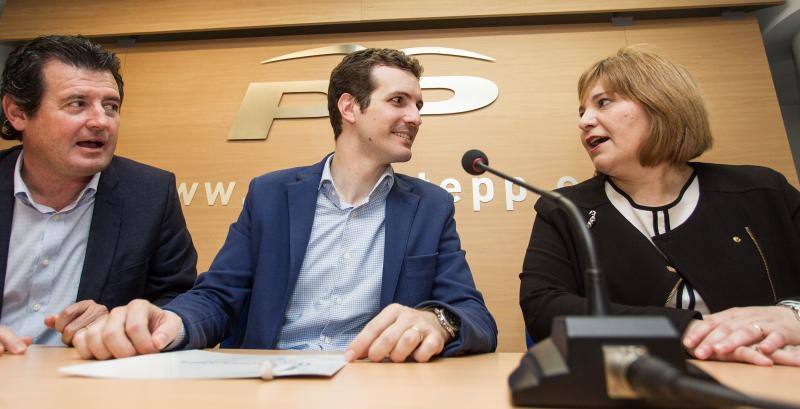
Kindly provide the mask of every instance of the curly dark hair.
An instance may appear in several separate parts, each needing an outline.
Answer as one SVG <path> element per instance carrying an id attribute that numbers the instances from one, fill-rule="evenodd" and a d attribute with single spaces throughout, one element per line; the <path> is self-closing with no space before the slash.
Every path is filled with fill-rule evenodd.
<path id="1" fill-rule="evenodd" d="M 18 47 L 9 54 L 0 81 L 0 101 L 7 94 L 28 116 L 33 116 L 38 110 L 44 90 L 43 68 L 46 63 L 54 59 L 66 64 L 95 71 L 109 71 L 115 79 L 121 100 L 123 96 L 123 82 L 120 72 L 120 61 L 115 54 L 104 49 L 99 45 L 82 36 L 51 35 L 39 37 Z M 22 140 L 22 134 L 7 121 L 4 112 L 0 111 L 1 137 L 10 140 Z"/>
<path id="2" fill-rule="evenodd" d="M 371 78 L 372 68 L 376 66 L 385 66 L 397 68 L 411 72 L 418 80 L 421 76 L 423 69 L 418 60 L 398 50 L 382 48 L 369 48 L 348 54 L 332 71 L 328 91 L 328 111 L 335 138 L 338 138 L 342 131 L 342 119 L 338 107 L 338 101 L 343 93 L 348 93 L 354 96 L 362 111 L 370 105 L 370 96 L 376 87 Z"/>

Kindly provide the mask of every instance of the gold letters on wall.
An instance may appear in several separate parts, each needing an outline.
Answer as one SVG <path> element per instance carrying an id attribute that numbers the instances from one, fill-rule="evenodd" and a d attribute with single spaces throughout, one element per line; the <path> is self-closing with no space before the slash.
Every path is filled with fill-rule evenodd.
<path id="1" fill-rule="evenodd" d="M 328 80 L 304 81 L 251 83 L 248 88 L 228 137 L 229 140 L 251 140 L 266 139 L 274 119 L 310 118 L 328 117 L 327 104 L 321 103 L 296 107 L 281 107 L 280 102 L 284 94 L 315 93 L 327 94 Z M 497 85 L 485 78 L 469 76 L 438 76 L 421 78 L 420 84 L 423 89 L 443 89 L 451 91 L 454 95 L 449 99 L 437 101 L 427 101 L 421 112 L 422 115 L 439 115 L 466 112 L 482 108 L 494 102 L 498 95 Z M 324 47 L 296 52 L 265 60 L 261 64 L 316 56 L 345 54 L 366 48 L 359 45 L 348 44 Z M 408 55 L 437 54 L 479 59 L 494 62 L 493 58 L 469 51 L 439 47 L 414 47 L 402 50 Z"/>

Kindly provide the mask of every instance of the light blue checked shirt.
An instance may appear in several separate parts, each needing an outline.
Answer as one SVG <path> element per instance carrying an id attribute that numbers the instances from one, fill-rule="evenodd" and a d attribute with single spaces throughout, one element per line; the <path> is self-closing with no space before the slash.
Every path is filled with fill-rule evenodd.
<path id="1" fill-rule="evenodd" d="M 95 196 L 100 176 L 99 172 L 93 177 L 74 202 L 59 211 L 35 202 L 21 175 L 23 156 L 22 151 L 17 160 L 14 175 L 14 191 L 15 199 L 3 298 L 2 317 L 0 325 L 8 326 L 17 336 L 31 336 L 35 344 L 62 345 L 59 332 L 45 328 L 44 319 L 47 315 L 57 314 L 76 301 L 85 255 L 93 211 Z"/>
<path id="2" fill-rule="evenodd" d="M 385 236 L 385 209 L 386 199 L 394 183 L 394 174 L 391 166 L 387 168 L 363 203 L 353 205 L 340 200 L 330 172 L 332 156 L 325 163 L 320 183 L 314 220 L 306 255 L 288 307 L 277 345 L 278 349 L 345 350 L 367 323 L 378 313 L 382 280 Z"/>

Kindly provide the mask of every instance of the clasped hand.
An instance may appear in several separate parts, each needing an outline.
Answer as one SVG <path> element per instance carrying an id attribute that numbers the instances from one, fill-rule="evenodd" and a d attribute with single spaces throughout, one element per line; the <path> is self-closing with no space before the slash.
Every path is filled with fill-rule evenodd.
<path id="1" fill-rule="evenodd" d="M 697 359 L 745 362 L 763 366 L 776 364 L 800 366 L 800 323 L 790 309 L 778 306 L 768 307 L 739 307 L 704 316 L 703 320 L 693 320 L 685 331 L 683 338 L 684 347 Z"/>

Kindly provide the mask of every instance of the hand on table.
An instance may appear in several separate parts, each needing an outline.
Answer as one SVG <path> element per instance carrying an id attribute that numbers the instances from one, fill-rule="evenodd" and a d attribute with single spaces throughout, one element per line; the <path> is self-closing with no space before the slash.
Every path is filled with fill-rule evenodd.
<path id="1" fill-rule="evenodd" d="M 7 352 L 13 354 L 23 354 L 26 352 L 27 348 L 32 342 L 31 337 L 19 337 L 9 328 L 5 326 L 0 326 L 0 355 Z"/>
<path id="2" fill-rule="evenodd" d="M 796 346 L 800 345 L 800 324 L 792 311 L 787 308 L 778 306 L 768 307 L 738 307 L 705 316 L 703 320 L 693 320 L 687 328 L 683 337 L 683 343 L 687 350 L 697 359 L 707 359 L 745 362 L 765 366 L 775 364 L 800 365 L 800 350 Z"/>
<path id="3" fill-rule="evenodd" d="M 73 338 L 73 344 L 83 359 L 96 359 L 101 360 L 128 357 L 140 354 L 147 354 L 159 352 L 177 337 L 182 327 L 182 320 L 177 314 L 162 309 L 145 300 L 133 300 L 126 306 L 114 308 L 109 314 L 102 317 L 78 332 Z"/>
<path id="4" fill-rule="evenodd" d="M 92 300 L 84 300 L 73 304 L 64 309 L 57 315 L 51 315 L 45 318 L 44 322 L 47 327 L 55 330 L 62 334 L 61 339 L 65 345 L 72 345 L 72 341 L 75 334 L 81 329 L 89 325 L 99 318 L 108 314 L 108 310 L 106 306 L 96 303 Z"/>
<path id="5" fill-rule="evenodd" d="M 426 362 L 443 350 L 445 345 L 449 340 L 449 334 L 439 323 L 435 314 L 429 311 L 419 310 L 397 304 L 392 304 L 383 309 L 376 317 L 372 319 L 352 342 L 346 354 L 348 361 L 367 357 L 374 362 L 379 362 L 388 357 L 394 362 L 402 362 L 411 357 L 418 362 Z"/>

